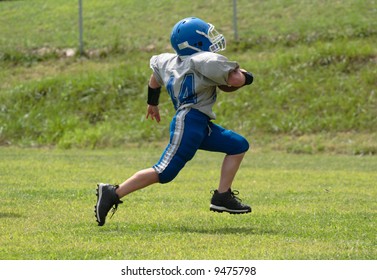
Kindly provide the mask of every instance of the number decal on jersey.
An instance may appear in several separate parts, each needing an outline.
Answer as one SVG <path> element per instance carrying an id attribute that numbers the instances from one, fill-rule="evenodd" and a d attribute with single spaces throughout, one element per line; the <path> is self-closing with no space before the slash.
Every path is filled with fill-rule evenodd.
<path id="1" fill-rule="evenodd" d="M 181 84 L 179 93 L 177 94 L 174 93 L 174 89 L 173 87 L 175 80 L 174 76 L 171 76 L 169 79 L 166 87 L 169 94 L 173 102 L 175 109 L 178 109 L 181 105 L 185 104 L 189 104 L 191 103 L 196 104 L 197 102 L 197 95 L 195 92 L 195 87 L 194 74 L 190 73 L 185 75 L 182 84 Z"/>
<path id="2" fill-rule="evenodd" d="M 190 73 L 192 74 L 186 74 L 184 78 L 183 82 L 181 85 L 181 87 L 179 95 L 179 100 L 181 104 L 194 103 L 194 105 L 197 101 L 197 96 L 195 92 L 194 75 L 194 74 Z"/>
<path id="3" fill-rule="evenodd" d="M 175 81 L 173 74 L 169 79 L 167 83 L 166 88 L 170 96 L 172 101 L 175 108 L 176 110 L 177 108 L 177 104 L 178 106 L 177 102 L 178 103 L 176 98 L 174 94 L 173 83 L 174 85 L 174 79 Z"/>

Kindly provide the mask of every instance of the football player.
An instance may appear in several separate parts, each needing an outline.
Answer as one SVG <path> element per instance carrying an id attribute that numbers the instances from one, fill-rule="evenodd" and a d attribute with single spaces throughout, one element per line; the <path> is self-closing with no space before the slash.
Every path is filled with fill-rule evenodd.
<path id="1" fill-rule="evenodd" d="M 173 28 L 171 34 L 171 44 L 176 53 L 165 53 L 153 56 L 150 60 L 150 66 L 152 70 L 148 85 L 147 111 L 146 117 L 160 123 L 159 104 L 159 98 L 162 85 L 166 88 L 176 111 L 170 125 L 170 140 L 160 159 L 154 166 L 139 171 L 119 185 L 114 185 L 101 183 L 97 185 L 97 201 L 95 207 L 95 215 L 99 226 L 104 225 L 107 214 L 113 208 L 114 213 L 121 201 L 120 199 L 130 193 L 156 183 L 164 184 L 173 180 L 188 161 L 193 158 L 198 149 L 225 154 L 222 165 L 220 179 L 217 189 L 213 191 L 210 206 L 211 211 L 239 214 L 251 212 L 251 207 L 242 203 L 237 196 L 238 192 L 232 190 L 232 183 L 246 152 L 249 148 L 249 143 L 244 137 L 213 122 L 216 116 L 212 109 L 216 101 L 218 88 L 226 92 L 234 91 L 253 82 L 253 75 L 245 70 L 241 69 L 237 62 L 231 61 L 217 53 L 226 49 L 226 41 L 223 35 L 218 33 L 213 25 L 195 17 L 191 17 L 180 20 Z"/>

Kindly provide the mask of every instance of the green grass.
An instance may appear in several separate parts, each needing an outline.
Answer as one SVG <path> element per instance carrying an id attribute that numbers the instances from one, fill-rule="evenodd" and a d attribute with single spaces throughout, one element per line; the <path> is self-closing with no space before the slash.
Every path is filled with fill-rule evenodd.
<path id="1" fill-rule="evenodd" d="M 170 50 L 169 35 L 173 24 L 181 18 L 191 15 L 201 17 L 215 24 L 228 40 L 228 47 L 224 54 L 255 74 L 255 84 L 234 94 L 220 94 L 215 109 L 220 124 L 249 136 L 254 134 L 281 137 L 301 137 L 307 135 L 334 135 L 338 138 L 345 134 L 354 134 L 350 138 L 359 140 L 351 153 L 376 154 L 377 108 L 376 86 L 377 82 L 377 28 L 375 3 L 371 0 L 317 1 L 254 1 L 238 0 L 239 43 L 233 40 L 232 0 L 190 1 L 190 5 L 182 5 L 182 1 L 113 1 L 85 1 L 84 6 L 84 33 L 86 57 L 65 57 L 63 51 L 67 48 L 78 49 L 78 1 L 38 1 L 0 1 L 0 120 L 0 145 L 37 146 L 57 146 L 63 148 L 81 148 L 116 147 L 125 144 L 154 140 L 161 141 L 168 137 L 168 124 L 174 110 L 164 89 L 161 105 L 163 121 L 157 129 L 145 120 L 146 83 L 150 74 L 148 62 L 151 55 Z M 303 150 L 292 142 L 280 149 L 294 151 Z M 358 135 L 368 135 L 364 139 Z"/>
<path id="2" fill-rule="evenodd" d="M 62 259 L 146 259 L 150 260 L 179 259 L 191 260 L 214 259 L 330 259 L 377 259 L 376 226 L 377 158 L 342 155 L 300 155 L 275 152 L 264 152 L 252 151 L 246 157 L 234 185 L 241 193 L 244 202 L 252 204 L 253 212 L 247 215 L 233 215 L 213 213 L 209 211 L 210 190 L 216 187 L 222 156 L 218 154 L 200 152 L 171 184 L 152 186 L 126 197 L 113 218 L 103 228 L 96 225 L 93 210 L 95 199 L 95 184 L 101 181 L 119 183 L 139 169 L 153 165 L 159 156 L 163 147 L 144 147 L 140 149 L 74 150 L 0 148 L 0 223 L 0 259 Z"/>

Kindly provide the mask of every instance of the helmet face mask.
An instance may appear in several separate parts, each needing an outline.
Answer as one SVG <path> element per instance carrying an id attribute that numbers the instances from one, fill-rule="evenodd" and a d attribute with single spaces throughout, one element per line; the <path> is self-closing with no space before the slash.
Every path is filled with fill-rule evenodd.
<path id="1" fill-rule="evenodd" d="M 218 32 L 212 24 L 209 24 L 210 26 L 208 33 L 209 39 L 210 40 L 212 44 L 209 48 L 210 51 L 213 52 L 217 52 L 222 51 L 226 49 L 226 41 L 224 36 Z"/>
<path id="2" fill-rule="evenodd" d="M 224 36 L 218 32 L 213 25 L 202 20 L 197 18 L 187 18 L 180 21 L 174 26 L 171 35 L 171 43 L 177 54 L 181 56 L 185 56 L 194 54 L 201 51 L 218 52 L 226 49 L 226 41 Z"/>

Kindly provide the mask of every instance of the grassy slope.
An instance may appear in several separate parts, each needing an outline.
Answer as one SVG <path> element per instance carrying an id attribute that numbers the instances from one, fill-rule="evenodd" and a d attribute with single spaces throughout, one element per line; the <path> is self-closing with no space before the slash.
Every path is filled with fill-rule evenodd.
<path id="1" fill-rule="evenodd" d="M 231 1 L 190 1 L 189 8 L 180 1 L 91 1 L 84 4 L 85 47 L 91 59 L 61 58 L 61 49 L 77 47 L 77 3 L 58 1 L 7 1 L 0 4 L 1 25 L 7 27 L 0 30 L 0 62 L 2 66 L 0 72 L 0 144 L 43 145 L 57 144 L 61 147 L 93 147 L 114 146 L 147 139 L 166 139 L 168 122 L 173 113 L 169 100 L 164 95 L 162 105 L 163 123 L 156 128 L 144 119 L 146 81 L 149 75 L 148 60 L 152 54 L 169 50 L 168 39 L 171 26 L 179 19 L 188 15 L 196 15 L 214 23 L 228 37 L 229 47 L 225 54 L 256 74 L 254 86 L 240 90 L 238 94 L 222 94 L 215 108 L 220 123 L 249 136 L 253 134 L 276 135 L 306 135 L 322 133 L 334 134 L 351 132 L 350 140 L 359 142 L 351 152 L 376 153 L 377 118 L 376 114 L 377 102 L 375 90 L 377 84 L 376 49 L 376 11 L 372 1 L 343 1 L 339 2 L 319 1 L 238 1 L 240 43 L 233 42 Z M 305 152 L 305 147 L 298 148 Z"/>
<path id="2" fill-rule="evenodd" d="M 0 171 L 0 195 L 1 199 L 0 212 L 0 248 L 0 259 L 242 259 L 355 259 L 377 259 L 375 234 L 376 222 L 376 157 L 367 157 L 316 155 L 311 156 L 280 153 L 251 153 L 247 155 L 233 187 L 240 191 L 242 200 L 253 205 L 253 213 L 246 215 L 233 215 L 213 213 L 208 210 L 210 193 L 217 181 L 222 155 L 200 152 L 175 181 L 167 185 L 156 185 L 133 194 L 125 199 L 115 216 L 102 228 L 96 226 L 93 210 L 95 199 L 95 183 L 102 181 L 121 181 L 136 170 L 154 163 L 160 155 L 160 149 L 99 150 L 95 151 L 0 148 Z"/>

